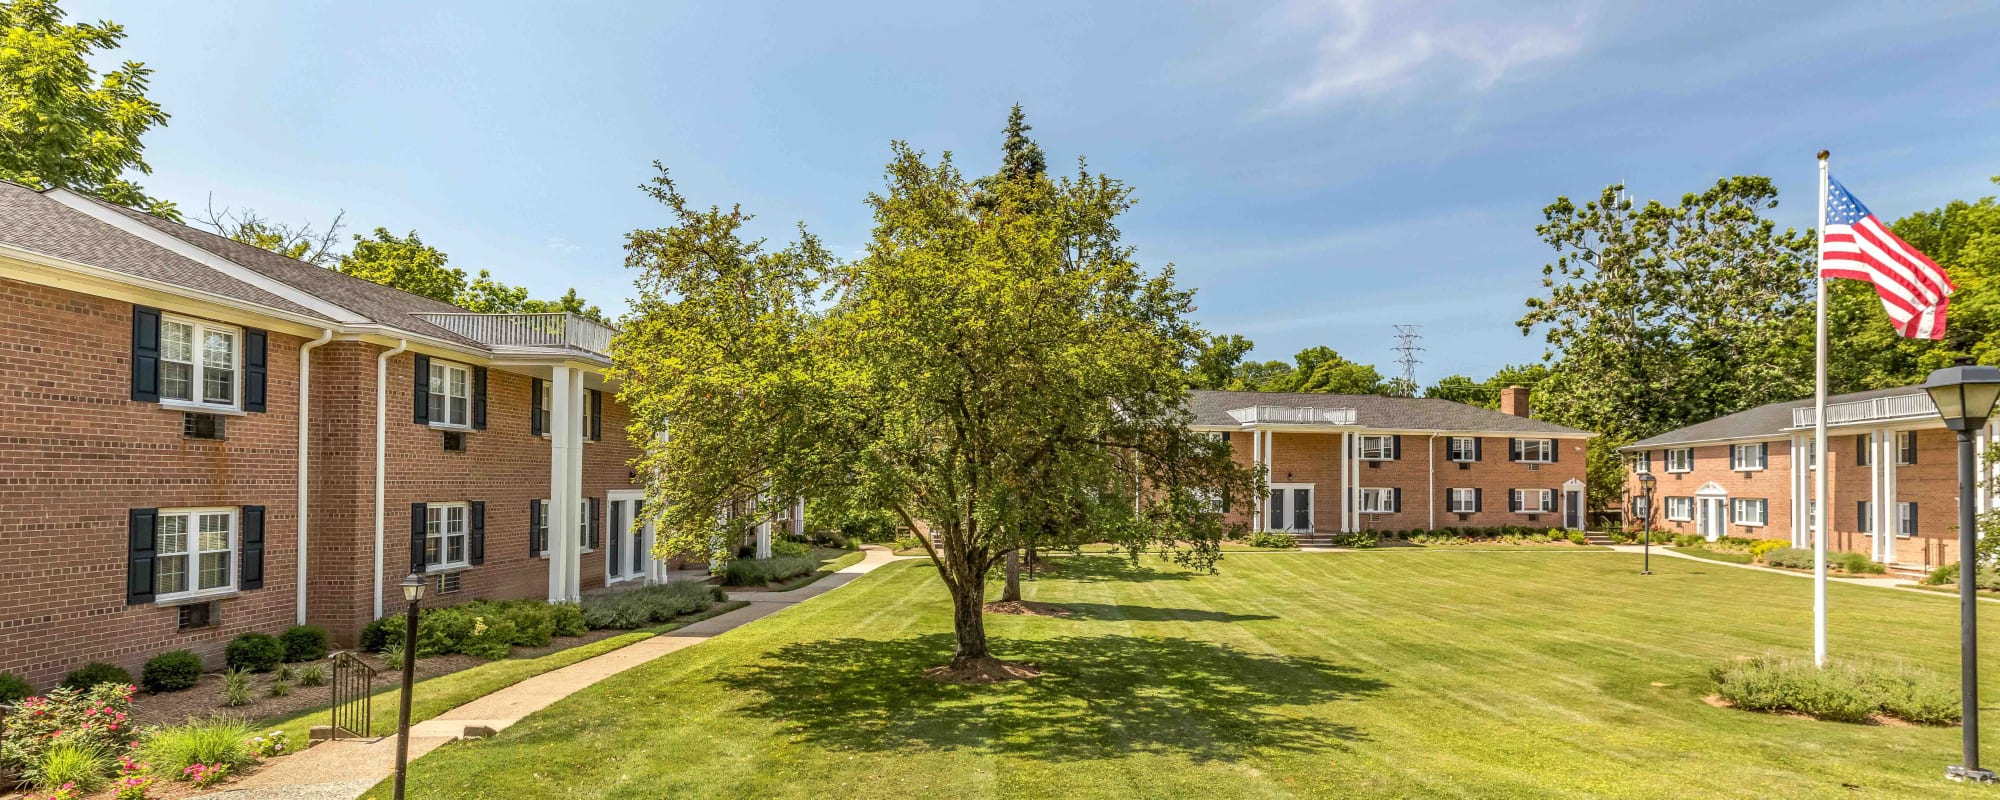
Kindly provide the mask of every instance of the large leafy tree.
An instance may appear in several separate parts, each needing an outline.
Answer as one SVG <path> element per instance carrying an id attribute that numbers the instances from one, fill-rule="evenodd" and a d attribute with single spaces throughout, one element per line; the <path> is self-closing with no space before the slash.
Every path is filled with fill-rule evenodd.
<path id="1" fill-rule="evenodd" d="M 1547 365 L 1540 363 L 1505 365 L 1484 381 L 1461 375 L 1447 376 L 1423 390 L 1423 397 L 1448 400 L 1490 409 L 1498 409 L 1501 390 L 1511 386 L 1521 386 L 1534 390 L 1550 374 Z"/>
<path id="2" fill-rule="evenodd" d="M 1328 393 L 1341 394 L 1372 394 L 1383 393 L 1389 388 L 1383 377 L 1374 366 L 1350 361 L 1329 347 L 1315 346 L 1301 351 L 1294 357 L 1294 367 L 1259 383 L 1256 388 L 1265 391 Z"/>
<path id="3" fill-rule="evenodd" d="M 1187 319 L 1192 294 L 1174 287 L 1171 268 L 1149 275 L 1119 240 L 1115 220 L 1130 205 L 1129 188 L 1101 175 L 970 182 L 945 158 L 935 163 L 897 142 L 885 192 L 870 197 L 876 231 L 865 258 L 837 265 L 809 234 L 778 251 L 741 237 L 741 212 L 692 208 L 662 176 L 650 189 L 675 214 L 673 226 L 631 234 L 627 262 L 641 271 L 639 301 L 620 336 L 617 368 L 640 440 L 652 442 L 639 464 L 657 477 L 650 488 L 666 551 L 702 551 L 757 520 L 730 513 L 756 494 L 834 496 L 857 507 L 889 509 L 910 528 L 931 530 L 937 543 L 925 542 L 953 601 L 956 650 L 943 678 L 985 681 L 1022 673 L 990 653 L 982 622 L 986 584 L 992 569 L 1052 519 L 1061 543 L 1113 540 L 1133 556 L 1153 550 L 1197 569 L 1212 567 L 1227 525 L 1205 498 L 1218 491 L 1249 497 L 1257 478 L 1231 461 L 1225 444 L 1188 430 L 1186 370 L 1205 338 Z"/>
<path id="4" fill-rule="evenodd" d="M 398 236 L 379 226 L 370 236 L 355 235 L 352 250 L 341 258 L 336 268 L 339 272 L 447 303 L 452 303 L 467 286 L 465 272 L 447 265 L 448 257 L 445 253 L 424 243 L 414 229 L 404 236 Z"/>
<path id="5" fill-rule="evenodd" d="M 176 221 L 181 217 L 173 204 L 151 196 L 125 176 L 128 172 L 149 173 L 141 139 L 152 127 L 165 125 L 169 116 L 146 94 L 152 71 L 139 62 L 127 61 L 100 75 L 90 62 L 93 55 L 116 48 L 125 35 L 121 26 L 110 22 L 69 24 L 55 0 L 12 0 L 0 3 L 0 178 L 32 186 L 69 188 Z"/>
<path id="6" fill-rule="evenodd" d="M 1544 332 L 1550 374 L 1537 385 L 1536 416 L 1607 435 L 1606 442 L 1630 441 L 1768 402 L 1794 398 L 1809 388 L 1813 241 L 1810 233 L 1779 229 L 1764 213 L 1777 205 L 1776 186 L 1761 176 L 1723 178 L 1704 192 L 1686 194 L 1675 206 L 1653 201 L 1637 207 L 1617 184 L 1580 206 L 1564 196 L 1546 208 L 1538 233 L 1557 255 L 1544 269 L 1545 295 L 1529 298 L 1519 325 L 1524 333 Z M 1592 496 L 1600 504 L 1617 496 L 1615 453 L 1602 446 L 1593 449 Z"/>
<path id="7" fill-rule="evenodd" d="M 1239 377 L 1244 357 L 1254 348 L 1254 342 L 1238 334 L 1212 334 L 1204 343 L 1197 353 L 1190 371 L 1190 384 L 1192 388 L 1220 390 L 1243 388 Z"/>

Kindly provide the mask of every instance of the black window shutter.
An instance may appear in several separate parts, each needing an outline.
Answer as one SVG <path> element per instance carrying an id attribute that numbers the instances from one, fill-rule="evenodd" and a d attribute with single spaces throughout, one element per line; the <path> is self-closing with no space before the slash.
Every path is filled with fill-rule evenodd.
<path id="1" fill-rule="evenodd" d="M 1509 455 L 1508 457 L 1510 462 L 1517 462 L 1521 460 L 1521 440 L 1516 438 L 1509 438 Z"/>
<path id="2" fill-rule="evenodd" d="M 1517 512 L 1521 510 L 1522 498 L 1520 489 L 1509 489 L 1509 505 L 1508 510 L 1511 512 Z"/>
<path id="3" fill-rule="evenodd" d="M 1392 498 L 1391 509 L 1393 513 L 1399 513 L 1403 510 L 1401 501 L 1402 495 L 1402 491 L 1400 487 L 1392 488 Z"/>
<path id="4" fill-rule="evenodd" d="M 1479 512 L 1483 510 L 1483 489 L 1476 487 L 1473 490 L 1473 512 Z"/>
<path id="5" fill-rule="evenodd" d="M 262 329 L 246 328 L 244 334 L 243 410 L 247 412 L 266 412 L 268 383 L 268 333 Z"/>
<path id="6" fill-rule="evenodd" d="M 1221 437 L 1223 442 L 1231 442 L 1231 432 L 1227 431 L 1223 431 Z"/>
<path id="7" fill-rule="evenodd" d="M 264 581 L 265 541 L 265 506 L 242 506 L 240 514 L 241 542 L 239 590 L 261 589 Z"/>
<path id="8" fill-rule="evenodd" d="M 531 435 L 538 436 L 543 434 L 545 425 L 543 416 L 542 407 L 544 394 L 543 389 L 544 382 L 539 379 L 531 379 L 531 401 L 530 405 L 531 427 Z"/>
<path id="9" fill-rule="evenodd" d="M 426 425 L 430 422 L 429 415 L 429 388 L 430 360 L 428 356 L 418 353 L 414 358 L 414 420 L 416 424 Z"/>
<path id="10" fill-rule="evenodd" d="M 1472 460 L 1476 462 L 1482 460 L 1482 447 L 1483 437 L 1473 437 L 1473 453 Z"/>
<path id="11" fill-rule="evenodd" d="M 1759 468 L 1768 466 L 1769 442 L 1761 442 L 1759 445 Z"/>
<path id="12" fill-rule="evenodd" d="M 160 310 L 153 308 L 133 305 L 131 368 L 131 400 L 143 402 L 155 402 L 159 401 L 160 333 Z M 149 587 L 147 595 L 150 601 L 151 591 Z"/>
<path id="13" fill-rule="evenodd" d="M 475 366 L 473 370 L 472 381 L 473 381 L 471 405 L 472 424 L 475 429 L 487 429 L 487 368 Z"/>
<path id="14" fill-rule="evenodd" d="M 541 524 L 542 500 L 530 500 L 530 514 L 528 524 L 530 553 L 532 557 L 538 557 L 543 553 L 545 531 Z"/>
<path id="15" fill-rule="evenodd" d="M 1231 509 L 1231 504 L 1230 493 L 1226 490 L 1221 493 L 1221 511 L 1225 514 L 1229 513 Z M 641 508 L 643 508 L 643 501 L 641 501 Z"/>
<path id="16" fill-rule="evenodd" d="M 471 565 L 482 565 L 484 560 L 485 535 L 484 522 L 485 510 L 483 501 L 473 501 L 469 505 L 468 560 Z"/>
<path id="17" fill-rule="evenodd" d="M 411 508 L 411 535 L 410 542 L 411 572 L 418 574 L 426 573 L 426 560 L 425 555 L 427 506 L 423 503 L 412 503 Z"/>
<path id="18" fill-rule="evenodd" d="M 1392 435 L 1391 460 L 1400 460 L 1402 456 L 1401 435 Z"/>
<path id="19" fill-rule="evenodd" d="M 590 390 L 589 395 L 591 418 L 591 428 L 589 434 L 591 441 L 601 441 L 602 421 L 602 393 L 598 390 Z"/>
<path id="20" fill-rule="evenodd" d="M 588 515 L 587 530 L 589 542 L 588 547 L 595 550 L 601 546 L 601 519 L 602 506 L 599 498 L 592 497 L 587 499 L 587 511 Z"/>
<path id="21" fill-rule="evenodd" d="M 128 572 L 127 605 L 151 603 L 155 597 L 155 560 L 157 552 L 157 508 L 145 508 L 128 510 Z"/>
<path id="22" fill-rule="evenodd" d="M 1920 530 L 1918 507 L 1917 502 L 1911 502 L 1909 506 L 1910 526 L 1909 535 L 1916 535 Z"/>
<path id="23" fill-rule="evenodd" d="M 1903 454 L 1903 460 L 1906 465 L 1915 465 L 1917 462 L 1917 433 L 1911 430 L 1908 434 L 1907 442 L 1902 446 Z"/>
<path id="24" fill-rule="evenodd" d="M 1545 441 L 1548 445 L 1547 449 L 1549 462 L 1555 463 L 1559 460 L 1560 444 L 1561 440 L 1552 438 Z"/>
<path id="25" fill-rule="evenodd" d="M 1559 509 L 1560 487 L 1547 489 L 1547 505 L 1544 510 L 1553 512 Z"/>
<path id="26" fill-rule="evenodd" d="M 1857 518 L 1857 531 L 1863 533 L 1868 533 L 1868 501 L 1864 500 L 1856 500 Z"/>

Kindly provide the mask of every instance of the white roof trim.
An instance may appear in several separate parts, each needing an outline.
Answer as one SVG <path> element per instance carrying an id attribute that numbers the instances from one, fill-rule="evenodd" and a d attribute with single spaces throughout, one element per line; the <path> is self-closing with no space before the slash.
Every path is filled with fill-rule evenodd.
<path id="1" fill-rule="evenodd" d="M 44 193 L 49 197 L 66 206 L 166 250 L 323 315 L 334 321 L 347 324 L 368 323 L 374 321 L 309 293 L 204 250 L 101 205 L 92 199 L 65 189 L 57 188 Z"/>

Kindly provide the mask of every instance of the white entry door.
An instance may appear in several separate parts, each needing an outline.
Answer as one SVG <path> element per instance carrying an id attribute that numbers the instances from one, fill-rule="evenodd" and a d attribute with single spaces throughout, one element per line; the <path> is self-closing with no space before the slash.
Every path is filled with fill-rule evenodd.
<path id="1" fill-rule="evenodd" d="M 605 539 L 606 549 L 606 584 L 647 578 L 651 563 L 651 525 L 634 528 L 633 521 L 639 518 L 643 507 L 643 493 L 636 491 L 609 492 Z"/>
<path id="2" fill-rule="evenodd" d="M 1709 541 L 1714 541 L 1722 537 L 1726 531 L 1728 507 L 1727 498 L 1713 497 L 1701 497 L 1696 500 L 1698 505 L 1697 531 Z"/>
<path id="3" fill-rule="evenodd" d="M 1301 533 L 1313 531 L 1313 486 L 1309 484 L 1273 484 L 1270 488 L 1269 500 L 1267 506 L 1267 530 Z"/>

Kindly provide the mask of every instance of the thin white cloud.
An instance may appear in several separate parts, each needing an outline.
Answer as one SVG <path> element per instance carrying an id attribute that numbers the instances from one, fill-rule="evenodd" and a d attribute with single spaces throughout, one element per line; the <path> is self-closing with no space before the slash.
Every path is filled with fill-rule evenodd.
<path id="1" fill-rule="evenodd" d="M 577 252 L 584 248 L 580 245 L 574 244 L 561 237 L 549 237 L 545 243 L 545 248 L 554 252 L 565 255 Z"/>
<path id="2" fill-rule="evenodd" d="M 1300 108 L 1435 84 L 1466 91 L 1483 92 L 1530 66 L 1573 56 L 1586 48 L 1590 10 L 1584 5 L 1559 13 L 1486 5 L 1438 6 L 1380 0 L 1295 0 L 1282 15 L 1288 29 L 1314 32 L 1314 56 L 1310 71 L 1284 94 L 1283 107 Z"/>

